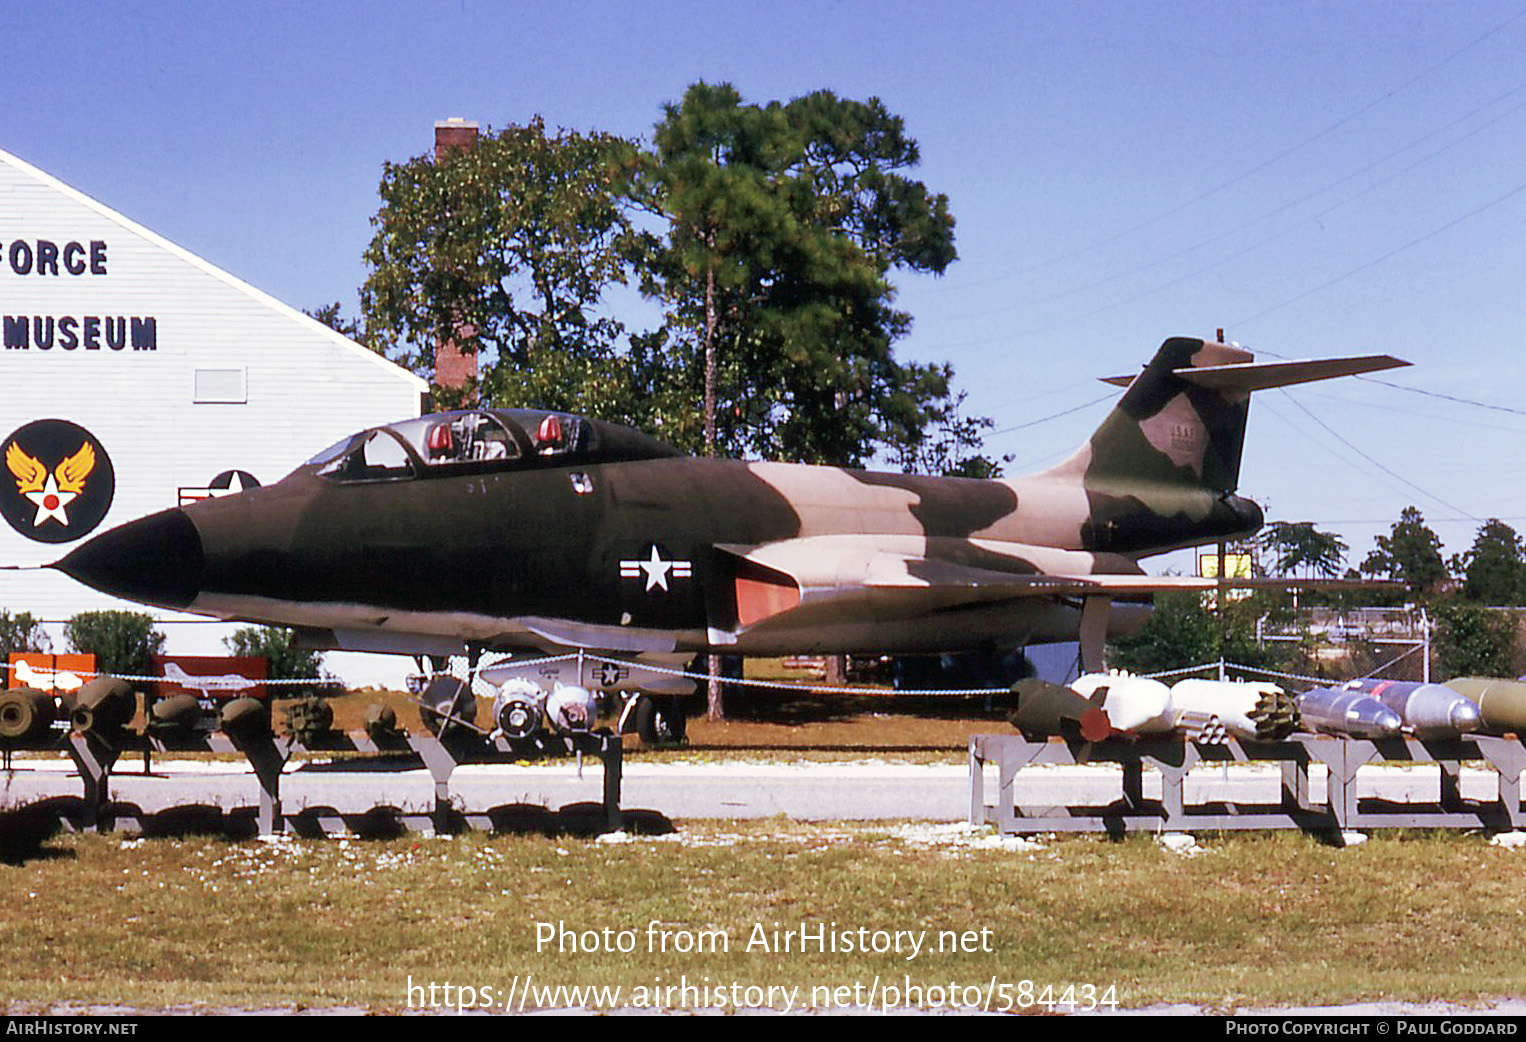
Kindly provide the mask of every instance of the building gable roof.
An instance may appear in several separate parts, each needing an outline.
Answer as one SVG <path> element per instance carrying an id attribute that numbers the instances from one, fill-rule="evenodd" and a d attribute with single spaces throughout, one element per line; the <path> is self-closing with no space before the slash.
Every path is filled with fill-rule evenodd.
<path id="1" fill-rule="evenodd" d="M 12 154 L 0 150 L 0 164 L 10 167 L 50 189 L 63 195 L 153 246 L 173 256 L 263 306 L 297 323 L 304 324 L 339 348 L 411 384 L 420 392 L 428 389 L 429 383 L 402 367 L 307 315 L 192 253 Z"/>

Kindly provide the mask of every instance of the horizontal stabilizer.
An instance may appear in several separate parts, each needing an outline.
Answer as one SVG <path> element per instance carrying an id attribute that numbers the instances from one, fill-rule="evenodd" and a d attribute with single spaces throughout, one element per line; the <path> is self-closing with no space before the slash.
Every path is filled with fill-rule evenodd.
<path id="1" fill-rule="evenodd" d="M 1172 369 L 1173 374 L 1191 383 L 1221 391 L 1248 392 L 1407 366 L 1412 363 L 1387 355 L 1371 355 L 1328 359 L 1235 363 L 1213 366 L 1189 366 Z M 1135 375 L 1102 378 L 1103 382 L 1127 388 L 1134 380 Z"/>
<path id="2" fill-rule="evenodd" d="M 1205 367 L 1186 367 L 1175 369 L 1175 374 L 1192 383 L 1217 390 L 1247 392 L 1291 385 L 1406 366 L 1411 363 L 1386 355 L 1371 355 L 1330 359 L 1244 363 Z"/>

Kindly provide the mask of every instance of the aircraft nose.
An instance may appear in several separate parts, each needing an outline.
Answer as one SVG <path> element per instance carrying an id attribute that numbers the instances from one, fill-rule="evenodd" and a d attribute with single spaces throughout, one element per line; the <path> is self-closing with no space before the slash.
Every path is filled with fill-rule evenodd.
<path id="1" fill-rule="evenodd" d="M 198 529 L 185 511 L 176 507 L 114 528 L 83 544 L 52 566 L 85 584 L 108 594 L 144 603 L 178 609 L 189 606 L 200 590 L 204 561 L 203 543 Z"/>

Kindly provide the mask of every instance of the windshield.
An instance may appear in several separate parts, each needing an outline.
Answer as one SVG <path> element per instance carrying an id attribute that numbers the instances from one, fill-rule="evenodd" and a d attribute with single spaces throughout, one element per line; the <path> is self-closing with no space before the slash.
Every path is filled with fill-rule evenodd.
<path id="1" fill-rule="evenodd" d="M 486 412 L 472 411 L 427 416 L 390 425 L 388 429 L 410 446 L 427 467 L 449 467 L 466 464 L 516 459 L 521 453 L 519 443 L 499 420 Z"/>
<path id="2" fill-rule="evenodd" d="M 306 461 L 304 465 L 314 465 L 327 463 L 338 457 L 354 443 L 361 435 L 351 434 L 318 453 Z"/>
<path id="3" fill-rule="evenodd" d="M 357 436 L 330 461 L 319 468 L 318 474 L 342 481 L 372 481 L 405 479 L 413 476 L 414 469 L 412 460 L 401 442 L 386 429 L 378 429 Z"/>

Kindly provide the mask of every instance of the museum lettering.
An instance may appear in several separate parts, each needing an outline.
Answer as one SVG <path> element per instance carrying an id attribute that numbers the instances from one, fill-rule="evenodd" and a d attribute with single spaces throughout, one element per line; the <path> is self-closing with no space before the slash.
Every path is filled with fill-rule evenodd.
<path id="1" fill-rule="evenodd" d="M 123 351 L 129 348 L 134 351 L 157 351 L 157 319 L 153 317 L 103 316 L 26 316 L 4 315 L 3 320 L 3 345 L 6 350 Z"/>

